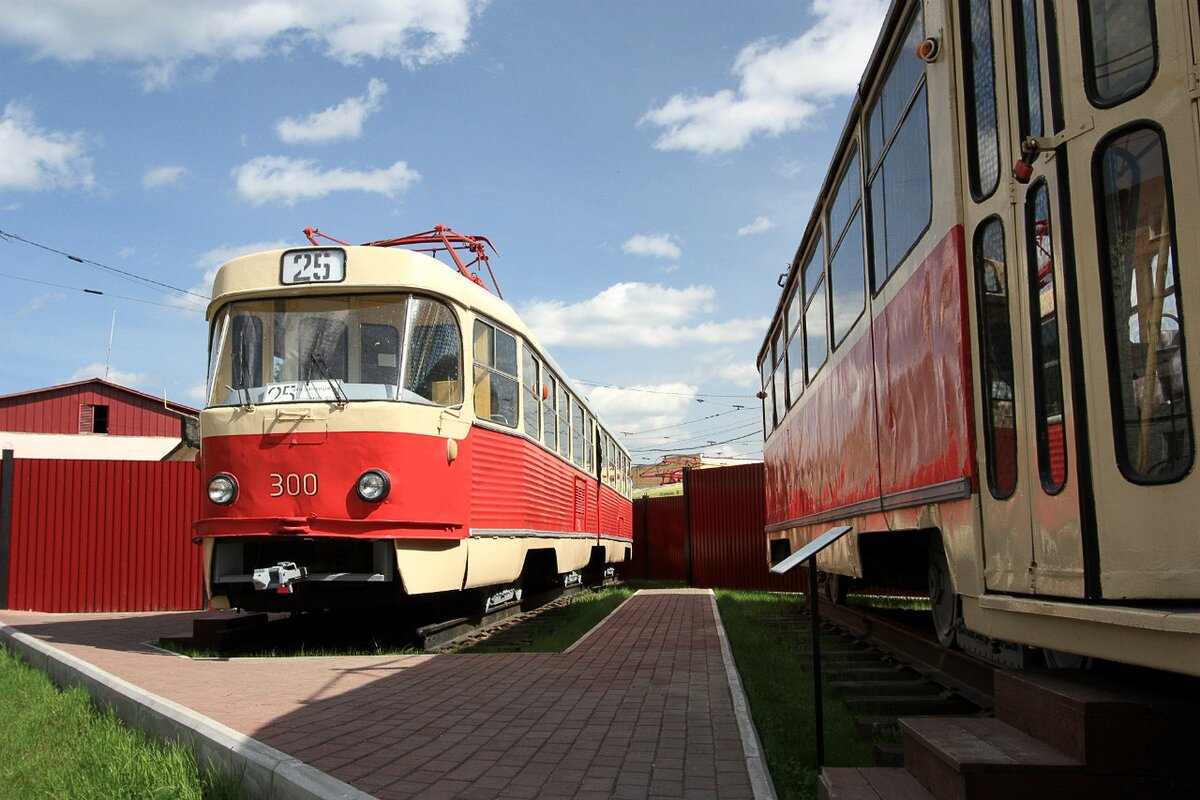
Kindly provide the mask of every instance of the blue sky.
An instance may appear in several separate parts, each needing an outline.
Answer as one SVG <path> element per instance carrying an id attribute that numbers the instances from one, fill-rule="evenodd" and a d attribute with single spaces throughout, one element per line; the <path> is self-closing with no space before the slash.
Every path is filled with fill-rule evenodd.
<path id="1" fill-rule="evenodd" d="M 503 292 L 565 369 L 640 460 L 654 461 L 665 451 L 757 456 L 762 452 L 754 359 L 780 291 L 775 283 L 795 250 L 886 5 L 879 0 L 761 2 L 586 2 L 434 0 L 212 0 L 203 3 L 156 0 L 0 0 L 0 230 L 28 241 L 0 237 L 0 394 L 103 375 L 115 311 L 109 379 L 192 405 L 202 404 L 206 335 L 201 300 L 40 249 L 31 242 L 202 296 L 222 260 L 261 248 L 304 244 L 301 228 L 313 225 L 351 242 L 424 231 L 439 223 L 490 238 L 501 254 L 492 260 Z"/>

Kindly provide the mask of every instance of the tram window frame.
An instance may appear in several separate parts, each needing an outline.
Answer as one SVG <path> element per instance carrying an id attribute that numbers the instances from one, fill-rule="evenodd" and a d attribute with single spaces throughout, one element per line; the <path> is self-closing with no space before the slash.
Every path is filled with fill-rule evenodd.
<path id="1" fill-rule="evenodd" d="M 577 467 L 584 467 L 584 448 L 585 436 L 584 423 L 586 415 L 581 403 L 575 398 L 571 397 L 572 460 Z"/>
<path id="2" fill-rule="evenodd" d="M 966 116 L 969 185 L 972 198 L 977 203 L 985 201 L 994 194 L 999 185 L 1000 171 L 1000 139 L 998 105 L 996 96 L 994 27 L 992 23 L 993 0 L 969 0 L 960 5 L 961 19 L 964 111 Z M 981 141 L 985 132 L 980 129 L 981 112 L 989 111 L 986 103 L 981 104 L 981 89 L 990 95 L 990 128 L 987 132 L 987 146 L 990 150 L 990 157 L 985 165 Z M 987 45 L 986 52 L 979 47 L 982 43 Z M 985 183 L 985 166 L 987 178 Z"/>
<path id="3" fill-rule="evenodd" d="M 515 429 L 519 427 L 522 416 L 520 405 L 520 388 L 517 376 L 516 336 L 485 319 L 475 318 L 473 333 L 473 359 L 474 363 L 473 392 L 476 419 L 484 419 L 480 414 L 482 392 L 487 391 L 487 415 L 485 421 L 505 427 Z M 511 419 L 499 411 L 505 398 L 511 399 Z M 511 340 L 511 374 L 503 368 L 509 361 L 510 350 L 506 343 L 502 351 L 500 341 Z M 481 341 L 484 352 L 485 361 L 480 360 Z M 504 392 L 498 391 L 503 386 Z M 501 363 L 502 356 L 505 364 Z"/>
<path id="4" fill-rule="evenodd" d="M 524 405 L 522 409 L 523 427 L 526 434 L 535 441 L 541 443 L 542 439 L 543 410 L 541 393 L 542 379 L 542 363 L 531 348 L 524 344 L 522 348 L 522 376 L 521 381 Z"/>
<path id="5" fill-rule="evenodd" d="M 773 418 L 774 402 L 771 385 L 772 381 L 772 372 L 770 368 L 769 350 L 758 364 L 761 382 L 761 394 L 763 422 L 764 441 L 770 437 L 775 427 Z"/>
<path id="6" fill-rule="evenodd" d="M 1059 334 L 1061 309 L 1058 302 L 1058 292 L 1062 271 L 1057 259 L 1061 258 L 1053 218 L 1056 207 L 1046 178 L 1040 178 L 1029 186 L 1024 203 L 1025 238 L 1028 291 L 1028 322 L 1030 326 L 1030 350 L 1033 384 L 1033 399 L 1039 480 L 1043 490 L 1050 495 L 1059 495 L 1068 483 L 1070 463 L 1066 445 L 1067 406 L 1062 367 L 1065 350 Z M 1050 296 L 1053 302 L 1053 324 L 1049 326 L 1042 310 L 1036 217 L 1039 192 L 1044 192 L 1050 245 L 1048 252 L 1053 284 Z M 1052 399 L 1046 392 L 1056 390 L 1062 429 L 1062 477 L 1056 481 L 1052 459 L 1050 421 L 1047 411 Z M 1052 354 L 1046 334 L 1049 329 L 1054 335 L 1053 347 L 1057 360 L 1046 358 Z M 1056 381 L 1052 383 L 1047 380 L 1051 363 L 1057 365 Z"/>
<path id="7" fill-rule="evenodd" d="M 585 409 L 585 420 L 584 469 L 590 473 L 594 472 L 594 447 L 596 424 L 594 418 Z"/>
<path id="8" fill-rule="evenodd" d="M 263 385 L 263 343 L 264 328 L 262 318 L 251 312 L 245 312 L 232 317 L 230 334 L 231 378 L 230 384 L 233 389 L 240 390 Z M 246 354 L 250 363 L 246 369 L 239 369 Z M 251 337 L 247 340 L 247 327 L 251 328 Z M 244 349 L 241 344 L 244 340 L 248 344 Z"/>
<path id="9" fill-rule="evenodd" d="M 1140 85 L 1132 85 L 1121 92 L 1111 96 L 1103 94 L 1097 82 L 1096 35 L 1099 31 L 1094 27 L 1096 0 L 1078 0 L 1078 10 L 1080 21 L 1080 41 L 1085 91 L 1090 103 L 1098 109 L 1113 108 L 1142 94 L 1155 82 L 1161 62 L 1160 45 L 1158 34 L 1156 8 L 1152 0 L 1120 0 L 1121 8 L 1125 10 L 1144 8 L 1146 12 L 1146 29 L 1150 34 L 1149 44 L 1153 59 L 1151 69 Z M 1110 19 L 1116 15 L 1100 14 L 1101 19 Z M 1102 3 L 1107 0 L 1097 0 Z"/>
<path id="10" fill-rule="evenodd" d="M 433 297 L 411 293 L 406 300 L 404 349 L 402 357 L 403 390 L 425 397 L 421 390 L 425 381 L 429 381 L 429 393 L 427 397 L 434 405 L 448 407 L 459 406 L 464 402 L 463 351 L 463 338 L 461 320 L 448 304 Z M 451 322 L 453 326 L 453 334 L 446 340 L 454 344 L 453 355 L 444 353 L 426 369 L 423 362 L 416 362 L 413 357 L 419 352 L 424 355 L 426 351 L 415 348 L 419 330 L 423 338 L 430 329 L 447 326 Z M 449 379 L 440 376 L 446 374 L 443 367 L 448 364 L 454 368 Z M 452 389 L 452 393 L 439 397 L 447 388 Z"/>
<path id="11" fill-rule="evenodd" d="M 922 61 L 920 75 L 914 82 L 890 130 L 885 132 L 883 117 L 890 114 L 890 102 L 895 102 L 896 86 L 892 79 L 903 75 L 904 57 L 910 57 L 916 45 L 924 35 L 924 9 L 918 9 L 907 24 L 904 37 L 897 44 L 884 78 L 878 86 L 866 113 L 867 165 L 865 187 L 870 248 L 869 259 L 873 296 L 878 296 L 892 276 L 900 269 L 932 224 L 933 198 L 932 163 L 930 148 L 927 79 Z M 903 152 L 903 146 L 911 143 L 904 137 L 915 130 L 910 126 L 919 107 L 924 129 L 923 143 L 926 214 L 924 223 L 911 233 L 912 238 L 893 261 L 888 245 L 890 216 L 887 210 L 911 206 L 912 196 L 909 187 L 889 206 L 888 202 L 887 167 L 908 161 L 899 157 Z M 892 155 L 897 155 L 896 161 L 889 161 Z"/>
<path id="12" fill-rule="evenodd" d="M 558 385 L 558 401 L 557 405 L 558 419 L 558 455 L 564 459 L 570 461 L 571 455 L 570 451 L 572 434 L 570 424 L 570 411 L 571 397 L 560 378 Z"/>
<path id="13" fill-rule="evenodd" d="M 543 401 L 542 406 L 543 410 L 542 443 L 550 451 L 556 453 L 558 445 L 558 417 L 557 413 L 558 385 L 558 378 L 547 366 L 543 373 L 543 386 L 546 396 Z"/>
<path id="14" fill-rule="evenodd" d="M 857 139 L 851 142 L 851 152 L 825 215 L 830 245 L 828 259 L 827 276 L 830 311 L 828 329 L 831 333 L 829 352 L 834 353 L 863 316 L 866 306 L 866 249 L 864 237 L 861 161 Z M 842 283 L 841 278 L 857 275 L 855 309 L 853 316 L 840 327 L 838 321 L 839 312 L 838 287 Z M 834 211 L 846 205 L 847 190 L 854 189 L 854 195 L 845 212 L 845 220 L 839 219 L 835 225 Z M 854 241 L 852 232 L 857 226 L 857 259 L 845 248 Z M 838 260 L 847 256 L 850 260 Z"/>
<path id="15" fill-rule="evenodd" d="M 1012 292 L 1010 279 L 1013 265 L 1009 264 L 1004 225 L 1001 216 L 991 215 L 983 220 L 976 228 L 973 240 L 972 254 L 975 284 L 980 361 L 981 397 L 983 404 L 984 441 L 988 489 L 994 499 L 1003 500 L 1014 495 L 1020 475 L 1020 432 L 1015 393 L 1015 366 L 1012 347 Z M 1009 402 L 1012 421 L 1012 442 L 1007 466 L 999 459 L 1000 443 L 996 432 L 997 402 Z M 990 244 L 984 239 L 992 230 L 998 230 L 1001 263 L 1004 268 L 1003 285 L 993 292 L 988 282 L 987 267 L 996 263 L 984 249 Z M 994 304 L 989 314 L 988 295 L 998 296 L 1001 301 Z M 997 396 L 998 385 L 1007 385 L 1008 397 Z M 1003 318 L 999 318 L 995 311 L 1001 311 Z M 1007 367 L 1007 383 L 1003 373 Z M 1006 466 L 1010 468 L 1005 472 L 999 471 Z"/>
<path id="16" fill-rule="evenodd" d="M 1165 132 L 1156 124 L 1147 120 L 1138 120 L 1112 131 L 1097 144 L 1093 157 L 1093 181 L 1101 283 L 1112 424 L 1117 465 L 1123 477 L 1134 485 L 1164 485 L 1181 481 L 1194 471 L 1196 457 L 1195 426 L 1191 411 L 1190 383 L 1178 254 L 1177 230 L 1171 167 Z M 1123 291 L 1123 312 L 1118 316 L 1114 304 L 1118 296 L 1113 281 L 1112 225 L 1108 214 L 1105 165 L 1107 152 L 1121 139 L 1140 131 L 1149 132 L 1157 137 L 1161 152 L 1164 202 L 1171 238 L 1168 256 L 1171 265 L 1176 322 L 1179 333 L 1178 354 L 1182 395 L 1177 401 L 1185 413 L 1187 462 L 1163 479 L 1153 480 L 1148 478 L 1145 470 L 1136 471 L 1130 461 L 1128 436 L 1123 429 L 1128 422 L 1124 392 L 1126 387 L 1117 338 L 1131 339 L 1130 327 L 1132 295 Z M 1174 406 L 1176 401 L 1171 397 L 1165 403 Z"/>
<path id="17" fill-rule="evenodd" d="M 784 343 L 783 320 L 776 325 L 771 347 L 773 368 L 771 377 L 774 421 L 774 427 L 779 427 L 783 422 L 788 410 L 787 393 L 787 368 L 786 351 Z"/>
<path id="18" fill-rule="evenodd" d="M 403 355 L 401 347 L 402 341 L 401 333 L 395 326 L 384 323 L 359 322 L 359 382 L 395 386 L 399 386 Z M 369 332 L 383 334 L 383 338 L 392 337 L 390 344 L 394 346 L 395 363 L 390 367 L 379 363 L 379 357 L 388 354 L 376 345 L 368 345 L 368 337 Z M 375 357 L 374 363 L 368 362 L 368 355 Z M 392 380 L 380 379 L 392 374 Z"/>
<path id="19" fill-rule="evenodd" d="M 808 384 L 813 381 L 823 365 L 828 361 L 830 350 L 829 322 L 828 281 L 825 273 L 824 240 L 823 235 L 818 235 L 801 271 L 801 275 L 805 300 L 804 320 L 805 354 L 805 372 Z M 820 314 L 820 338 L 823 344 L 820 360 L 814 364 L 812 356 L 814 351 L 814 327 Z M 810 269 L 815 267 L 816 275 L 810 288 Z"/>

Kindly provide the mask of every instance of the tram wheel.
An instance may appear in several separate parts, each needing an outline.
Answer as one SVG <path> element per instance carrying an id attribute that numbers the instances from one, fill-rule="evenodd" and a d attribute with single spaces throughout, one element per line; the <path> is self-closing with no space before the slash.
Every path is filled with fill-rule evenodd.
<path id="1" fill-rule="evenodd" d="M 848 591 L 849 578 L 838 573 L 822 572 L 818 575 L 821 582 L 821 596 L 826 600 L 834 604 L 841 605 L 845 604 Z"/>
<path id="2" fill-rule="evenodd" d="M 947 560 L 940 538 L 932 543 L 929 552 L 928 575 L 928 584 L 932 619 L 936 636 L 941 645 L 948 648 L 953 647 L 956 641 L 957 630 L 961 623 L 961 605 L 959 597 L 954 591 Z"/>

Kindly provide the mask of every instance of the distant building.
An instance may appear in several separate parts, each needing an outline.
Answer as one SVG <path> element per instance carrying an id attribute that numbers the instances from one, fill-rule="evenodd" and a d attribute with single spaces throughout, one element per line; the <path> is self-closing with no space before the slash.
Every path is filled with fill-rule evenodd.
<path id="1" fill-rule="evenodd" d="M 13 450 L 15 458 L 52 458 L 110 460 L 194 460 L 198 444 L 197 409 L 152 396 L 97 378 L 63 385 L 0 396 L 0 448 Z"/>
<path id="2" fill-rule="evenodd" d="M 756 462 L 761 459 L 715 458 L 699 454 L 674 454 L 663 456 L 659 463 L 646 465 L 635 465 L 633 469 L 634 475 L 634 490 L 675 484 L 683 482 L 683 468 L 704 468 L 720 466 L 728 466 Z"/>

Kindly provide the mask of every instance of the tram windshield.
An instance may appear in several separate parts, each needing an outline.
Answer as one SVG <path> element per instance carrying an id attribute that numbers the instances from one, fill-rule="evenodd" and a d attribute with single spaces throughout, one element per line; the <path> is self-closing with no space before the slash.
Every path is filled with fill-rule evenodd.
<path id="1" fill-rule="evenodd" d="M 444 406 L 462 403 L 461 337 L 454 313 L 443 303 L 429 298 L 400 294 L 365 294 L 274 298 L 231 302 L 216 316 L 211 337 L 208 398 L 210 406 L 326 401 L 390 400 Z"/>

